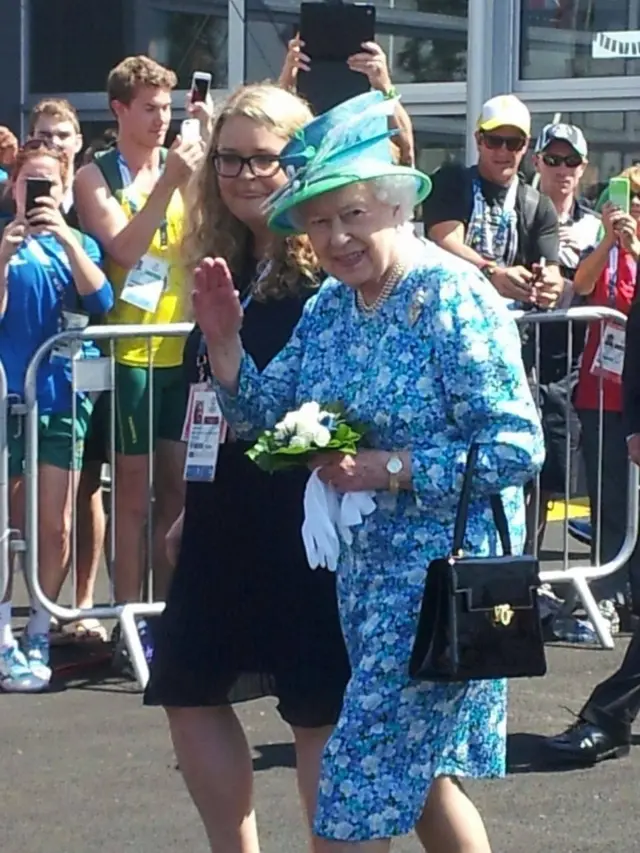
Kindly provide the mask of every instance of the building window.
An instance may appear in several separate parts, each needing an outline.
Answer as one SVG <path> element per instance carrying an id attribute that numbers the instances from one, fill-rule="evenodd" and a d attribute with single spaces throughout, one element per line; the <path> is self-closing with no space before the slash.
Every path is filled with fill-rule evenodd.
<path id="1" fill-rule="evenodd" d="M 108 71 L 121 60 L 125 51 L 124 14 L 124 0 L 110 0 L 104 3 L 97 0 L 85 0 L 81 3 L 76 0 L 31 0 L 29 7 L 29 89 L 31 93 L 44 94 L 71 92 L 104 92 Z M 92 33 L 100 37 L 86 37 Z"/>
<path id="2" fill-rule="evenodd" d="M 521 0 L 521 36 L 520 71 L 522 79 L 537 79 L 624 76 L 640 74 L 640 9 L 638 3 L 627 0 Z"/>
<path id="3" fill-rule="evenodd" d="M 375 0 L 377 39 L 388 55 L 392 77 L 395 83 L 449 82 L 466 80 L 468 0 Z M 247 0 L 246 57 L 246 79 L 252 81 L 277 78 L 285 58 L 287 42 L 295 32 L 298 20 L 299 4 L 293 0 Z"/>
<path id="4" fill-rule="evenodd" d="M 466 120 L 464 115 L 454 116 L 411 116 L 414 129 L 416 156 L 416 165 L 423 172 L 430 174 L 446 163 L 459 162 L 465 164 L 465 134 Z"/>
<path id="5" fill-rule="evenodd" d="M 624 112 L 574 112 L 562 114 L 562 121 L 576 125 L 582 128 L 589 146 L 589 163 L 582 182 L 583 192 L 587 198 L 596 199 L 610 178 L 619 174 L 622 170 L 640 160 L 640 111 L 626 111 Z M 552 121 L 552 114 L 533 113 L 533 135 L 537 135 L 545 124 Z"/>
<path id="6" fill-rule="evenodd" d="M 212 74 L 212 87 L 220 89 L 227 87 L 228 29 L 228 8 L 226 0 L 215 0 L 206 7 L 211 10 L 210 14 L 186 12 L 153 8 L 150 12 L 151 30 L 149 40 L 149 55 L 157 61 L 174 70 L 178 76 L 178 88 L 186 89 L 190 88 L 193 71 L 204 71 Z"/>

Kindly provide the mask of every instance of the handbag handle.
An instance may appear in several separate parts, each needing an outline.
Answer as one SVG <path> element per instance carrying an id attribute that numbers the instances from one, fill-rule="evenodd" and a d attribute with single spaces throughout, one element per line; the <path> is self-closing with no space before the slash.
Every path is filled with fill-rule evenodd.
<path id="1" fill-rule="evenodd" d="M 468 518 L 473 476 L 476 466 L 480 445 L 476 442 L 471 445 L 468 455 L 464 473 L 461 493 L 456 513 L 453 541 L 453 555 L 457 556 L 462 553 Z M 508 524 L 501 495 L 493 493 L 490 497 L 490 504 L 494 521 L 502 547 L 503 555 L 511 555 L 512 552 Z"/>

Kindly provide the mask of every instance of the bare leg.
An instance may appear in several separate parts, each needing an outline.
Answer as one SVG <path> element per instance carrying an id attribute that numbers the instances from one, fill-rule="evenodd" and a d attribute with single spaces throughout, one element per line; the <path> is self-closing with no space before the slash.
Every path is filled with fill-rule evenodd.
<path id="1" fill-rule="evenodd" d="M 40 584 L 45 595 L 53 602 L 57 599 L 67 574 L 69 565 L 72 506 L 78 479 L 78 473 L 45 464 L 39 467 L 39 572 Z"/>
<path id="2" fill-rule="evenodd" d="M 332 726 L 317 728 L 308 728 L 292 727 L 295 740 L 297 783 L 301 800 L 310 828 L 312 828 L 315 812 L 323 751 L 327 741 L 333 730 Z"/>
<path id="3" fill-rule="evenodd" d="M 166 536 L 169 530 L 180 514 L 184 505 L 185 492 L 183 473 L 186 448 L 183 443 L 164 440 L 159 440 L 157 444 L 155 474 L 154 535 L 153 567 L 154 575 L 154 600 L 159 601 L 166 601 L 173 568 L 168 559 L 166 545 Z"/>
<path id="4" fill-rule="evenodd" d="M 259 853 L 258 835 L 252 802 L 253 770 L 250 751 L 244 732 L 232 708 L 228 707 L 210 708 L 166 708 L 175 752 L 188 790 L 204 824 L 212 853 Z"/>
<path id="5" fill-rule="evenodd" d="M 85 462 L 80 477 L 77 498 L 77 560 L 76 599 L 78 608 L 86 609 L 93 606 L 95 585 L 105 542 L 106 522 L 103 501 L 101 482 L 102 462 Z"/>
<path id="6" fill-rule="evenodd" d="M 115 599 L 117 603 L 135 602 L 140 600 L 143 575 L 144 538 L 148 513 L 148 456 L 116 454 L 114 483 L 116 516 L 112 523 L 115 523 L 115 552 L 113 560 Z"/>
<path id="7" fill-rule="evenodd" d="M 423 846 L 428 853 L 491 853 L 491 847 L 481 818 L 477 810 L 457 780 L 447 777 L 440 777 L 435 780 L 431 787 L 423 813 L 416 826 L 416 832 Z"/>

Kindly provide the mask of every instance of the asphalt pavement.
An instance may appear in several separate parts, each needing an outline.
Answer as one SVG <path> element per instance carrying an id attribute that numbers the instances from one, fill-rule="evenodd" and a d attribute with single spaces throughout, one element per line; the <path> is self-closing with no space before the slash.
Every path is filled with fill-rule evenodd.
<path id="1" fill-rule="evenodd" d="M 112 676 L 99 659 L 99 650 L 83 669 L 74 668 L 75 658 L 64 655 L 69 667 L 62 672 L 56 691 L 40 696 L 0 696 L 0 853 L 102 853 L 183 851 L 209 853 L 203 833 L 173 758 L 163 712 L 143 707 L 137 687 Z M 620 639 L 612 653 L 585 647 L 548 646 L 549 674 L 543 679 L 515 681 L 511 684 L 509 722 L 509 774 L 504 781 L 470 783 L 467 787 L 486 821 L 495 853 L 638 853 L 640 832 L 640 750 L 634 750 L 628 759 L 607 762 L 591 769 L 557 772 L 543 765 L 540 737 L 562 730 L 572 719 L 565 707 L 578 711 L 593 685 L 615 670 L 625 650 L 626 640 Z M 263 853 L 304 853 L 308 849 L 295 786 L 294 757 L 289 730 L 278 718 L 272 700 L 261 700 L 238 707 L 254 753 L 255 795 Z M 413 837 L 396 841 L 394 851 L 416 853 L 421 849 Z M 543 554 L 547 565 L 558 556 L 559 536 L 552 532 L 550 548 Z"/>

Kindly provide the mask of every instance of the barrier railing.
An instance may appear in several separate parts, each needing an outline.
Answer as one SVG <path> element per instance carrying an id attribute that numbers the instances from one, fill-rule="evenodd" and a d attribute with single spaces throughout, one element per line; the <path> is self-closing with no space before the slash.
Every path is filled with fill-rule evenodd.
<path id="1" fill-rule="evenodd" d="M 639 491 L 640 473 L 639 468 L 629 460 L 628 471 L 628 491 L 625 535 L 619 551 L 614 558 L 600 565 L 599 558 L 602 533 L 602 516 L 603 446 L 604 381 L 601 376 L 599 380 L 598 480 L 595 535 L 596 565 L 571 565 L 569 557 L 568 505 L 571 497 L 570 490 L 572 459 L 569 422 L 572 408 L 571 395 L 567 394 L 565 403 L 566 451 L 565 489 L 564 500 L 563 553 L 562 568 L 541 571 L 541 582 L 552 584 L 569 584 L 575 596 L 569 600 L 569 606 L 577 597 L 581 602 L 604 648 L 613 648 L 609 622 L 604 618 L 589 587 L 589 582 L 612 575 L 624 566 L 634 551 L 638 537 L 640 505 Z M 601 334 L 606 321 L 613 321 L 621 325 L 626 325 L 627 317 L 616 310 L 605 307 L 579 307 L 565 310 L 539 313 L 516 312 L 516 320 L 522 326 L 530 325 L 534 332 L 534 371 L 536 378 L 534 397 L 540 403 L 540 327 L 545 324 L 564 323 L 567 327 L 567 347 L 566 374 L 570 374 L 574 356 L 574 324 L 600 321 Z M 536 478 L 535 498 L 534 549 L 537 554 L 537 534 L 540 518 L 540 481 Z"/>
<path id="2" fill-rule="evenodd" d="M 10 572 L 10 551 L 9 544 L 11 536 L 9 505 L 8 439 L 8 422 L 9 406 L 7 377 L 3 366 L 0 362 L 0 603 L 4 600 L 8 587 Z"/>
<path id="3" fill-rule="evenodd" d="M 62 606 L 48 598 L 42 590 L 39 575 L 39 519 L 38 424 L 37 375 L 40 366 L 54 348 L 62 344 L 74 345 L 82 341 L 111 342 L 111 349 L 103 387 L 92 386 L 93 392 L 112 391 L 114 383 L 113 345 L 115 341 L 130 338 L 140 338 L 148 340 L 150 348 L 152 337 L 186 337 L 193 327 L 189 323 L 147 326 L 119 325 L 88 327 L 83 330 L 72 330 L 60 333 L 43 343 L 35 353 L 28 367 L 25 380 L 25 494 L 26 516 L 23 548 L 25 552 L 25 576 L 28 588 L 33 600 L 57 619 L 65 622 L 89 618 L 118 620 L 129 653 L 132 666 L 139 684 L 144 687 L 148 680 L 149 672 L 136 624 L 136 617 L 160 614 L 164 608 L 164 602 L 152 602 L 152 583 L 148 584 L 148 601 L 95 607 L 88 609 Z M 112 477 L 111 500 L 111 551 L 108 562 L 113 567 L 116 523 L 115 502 L 116 479 Z M 71 534 L 73 579 L 75 588 L 75 546 L 77 523 L 74 500 L 72 515 Z M 152 525 L 152 505 L 154 469 L 150 451 L 149 478 L 148 484 L 150 491 L 148 527 Z M 152 425 L 153 397 L 153 366 L 151 362 L 150 371 L 149 427 Z M 73 391 L 82 390 L 76 381 L 75 367 L 78 363 L 96 361 L 92 359 L 72 360 L 74 367 Z M 114 449 L 115 418 L 112 407 L 110 435 L 110 442 L 112 454 Z M 76 394 L 72 393 L 73 406 L 72 419 L 75 425 Z M 151 553 L 147 548 L 147 564 L 151 559 Z M 146 537 L 149 545 L 151 533 Z"/>
<path id="4" fill-rule="evenodd" d="M 26 516 L 24 540 L 16 542 L 16 549 L 25 551 L 25 575 L 30 593 L 35 601 L 57 619 L 66 622 L 87 618 L 112 619 L 119 621 L 137 680 L 143 688 L 148 680 L 149 672 L 136 624 L 136 617 L 158 614 L 164 609 L 164 602 L 153 602 L 150 584 L 146 601 L 98 606 L 88 609 L 64 606 L 51 600 L 44 594 L 39 580 L 38 445 L 38 410 L 36 378 L 40 366 L 58 344 L 85 340 L 111 342 L 111 354 L 103 388 L 92 390 L 111 391 L 114 384 L 113 346 L 116 339 L 143 338 L 151 342 L 152 337 L 184 337 L 191 331 L 191 323 L 150 326 L 100 326 L 60 333 L 43 344 L 34 355 L 27 371 L 25 383 L 25 455 L 25 486 Z M 639 505 L 639 470 L 629 463 L 629 494 L 624 542 L 615 558 L 602 565 L 570 565 L 566 511 L 562 568 L 542 571 L 542 580 L 549 583 L 570 585 L 583 604 L 605 648 L 613 646 L 608 624 L 600 612 L 589 586 L 589 581 L 607 576 L 622 568 L 633 551 L 638 537 Z M 573 361 L 573 324 L 614 319 L 622 324 L 626 322 L 624 315 L 607 308 L 576 308 L 563 311 L 540 313 L 519 312 L 516 316 L 518 322 L 532 327 L 535 332 L 535 359 L 539 374 L 540 350 L 539 330 L 543 323 L 563 323 L 567 325 L 568 345 L 567 366 Z M 6 417 L 0 419 L 0 531 L 5 531 L 0 547 L 0 590 L 7 588 L 9 539 Z M 115 492 L 118 487 L 116 479 L 112 478 L 111 501 L 111 551 L 108 562 L 113 565 L 115 545 Z M 565 507 L 570 498 L 569 489 L 571 470 L 570 438 L 567 434 L 567 470 L 565 474 Z M 153 513 L 154 466 L 150 459 L 148 486 L 150 494 L 149 515 Z M 0 371 L 0 406 L 7 396 L 6 377 Z M 602 386 L 600 392 L 600 443 L 599 464 L 602 469 Z M 110 436 L 111 454 L 114 450 L 115 417 L 112 410 Z M 74 543 L 77 523 L 74 506 L 71 536 Z M 75 572 L 75 543 L 72 544 L 72 563 Z M 595 537 L 600 538 L 600 510 Z M 539 503 L 539 481 L 536 485 L 536 502 Z M 149 399 L 150 426 L 153 402 Z M 566 418 L 570 415 L 570 402 L 568 398 Z M 76 397 L 74 393 L 72 397 L 75 415 Z M 151 560 L 151 551 L 148 547 L 147 560 Z M 534 524 L 537 531 L 539 516 Z"/>

